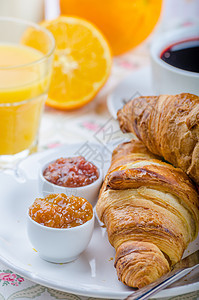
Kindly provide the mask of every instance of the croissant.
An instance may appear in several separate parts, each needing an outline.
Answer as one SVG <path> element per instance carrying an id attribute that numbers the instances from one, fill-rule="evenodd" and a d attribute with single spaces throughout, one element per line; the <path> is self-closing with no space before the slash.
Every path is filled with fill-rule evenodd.
<path id="1" fill-rule="evenodd" d="M 101 189 L 96 207 L 96 212 L 99 219 L 106 226 L 109 242 L 116 249 L 115 266 L 117 271 L 118 279 L 128 286 L 140 288 L 154 281 L 169 271 L 172 265 L 178 262 L 181 258 L 188 244 L 195 239 L 198 233 L 199 205 L 197 193 L 193 184 L 189 178 L 182 170 L 160 160 L 154 155 L 138 140 L 131 141 L 120 145 L 113 151 L 111 164 Z"/>
<path id="2" fill-rule="evenodd" d="M 121 130 L 124 132 L 133 132 L 147 147 L 153 153 L 163 157 L 167 161 L 180 168 L 184 171 L 199 185 L 199 97 L 192 94 L 184 93 L 177 95 L 166 95 L 142 97 L 135 98 L 127 103 L 122 109 L 118 111 L 118 118 Z"/>

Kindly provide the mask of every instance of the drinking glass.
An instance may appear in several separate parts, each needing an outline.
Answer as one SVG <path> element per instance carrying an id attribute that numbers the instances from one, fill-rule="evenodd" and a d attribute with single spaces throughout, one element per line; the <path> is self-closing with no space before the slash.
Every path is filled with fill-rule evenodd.
<path id="1" fill-rule="evenodd" d="M 26 157 L 31 153 L 37 150 L 39 125 L 45 100 L 47 96 L 50 81 L 53 59 L 53 55 L 55 44 L 52 34 L 44 28 L 36 24 L 22 20 L 13 18 L 1 17 L 0 20 L 0 168 L 5 168 L 12 167 L 20 160 Z"/>

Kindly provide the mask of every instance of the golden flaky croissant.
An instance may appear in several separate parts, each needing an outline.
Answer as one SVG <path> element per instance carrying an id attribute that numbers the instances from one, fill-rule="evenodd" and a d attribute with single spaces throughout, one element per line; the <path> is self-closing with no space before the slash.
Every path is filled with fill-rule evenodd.
<path id="1" fill-rule="evenodd" d="M 155 154 L 162 156 L 165 160 L 182 169 L 199 185 L 199 97 L 192 94 L 184 93 L 177 95 L 166 95 L 156 96 L 140 97 L 133 99 L 126 104 L 122 109 L 118 111 L 118 118 L 120 126 L 123 132 L 133 132 L 145 145 L 149 150 Z"/>
<path id="2" fill-rule="evenodd" d="M 98 218 L 106 225 L 109 240 L 111 244 L 116 250 L 115 263 L 119 280 L 131 287 L 142 287 L 157 279 L 170 270 L 171 266 L 180 260 L 189 242 L 196 238 L 198 231 L 198 220 L 199 216 L 198 205 L 198 196 L 194 186 L 189 178 L 182 170 L 160 160 L 148 151 L 146 147 L 139 140 L 132 140 L 131 142 L 125 143 L 118 146 L 114 151 L 112 157 L 112 162 L 103 184 L 96 207 Z"/>

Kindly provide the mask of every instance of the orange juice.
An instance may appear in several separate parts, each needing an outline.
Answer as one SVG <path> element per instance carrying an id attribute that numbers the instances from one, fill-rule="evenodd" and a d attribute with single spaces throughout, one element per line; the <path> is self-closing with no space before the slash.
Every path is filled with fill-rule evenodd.
<path id="1" fill-rule="evenodd" d="M 46 96 L 49 83 L 49 73 L 41 62 L 44 55 L 39 51 L 27 46 L 3 43 L 5 44 L 0 44 L 0 155 L 11 155 L 19 153 L 27 149 L 32 150 L 35 145 L 43 104 Z"/>

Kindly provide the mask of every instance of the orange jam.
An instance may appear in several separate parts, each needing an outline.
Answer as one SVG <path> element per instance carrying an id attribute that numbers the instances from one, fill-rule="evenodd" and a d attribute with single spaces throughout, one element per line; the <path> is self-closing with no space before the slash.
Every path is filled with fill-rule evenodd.
<path id="1" fill-rule="evenodd" d="M 92 183 L 99 178 L 99 173 L 97 167 L 93 164 L 85 159 L 85 158 L 81 156 L 76 156 L 78 157 L 60 158 L 56 160 L 56 161 L 52 163 L 44 170 L 43 175 L 46 180 L 54 184 L 65 187 L 80 187 L 88 185 Z"/>
<path id="2" fill-rule="evenodd" d="M 75 227 L 81 225 L 85 223 L 93 217 L 93 211 L 92 206 L 86 199 L 79 197 L 72 196 L 68 197 L 63 193 L 61 194 L 51 194 L 43 198 L 37 198 L 29 209 L 29 214 L 32 219 L 38 223 L 45 226 L 56 228 L 68 228 Z"/>

